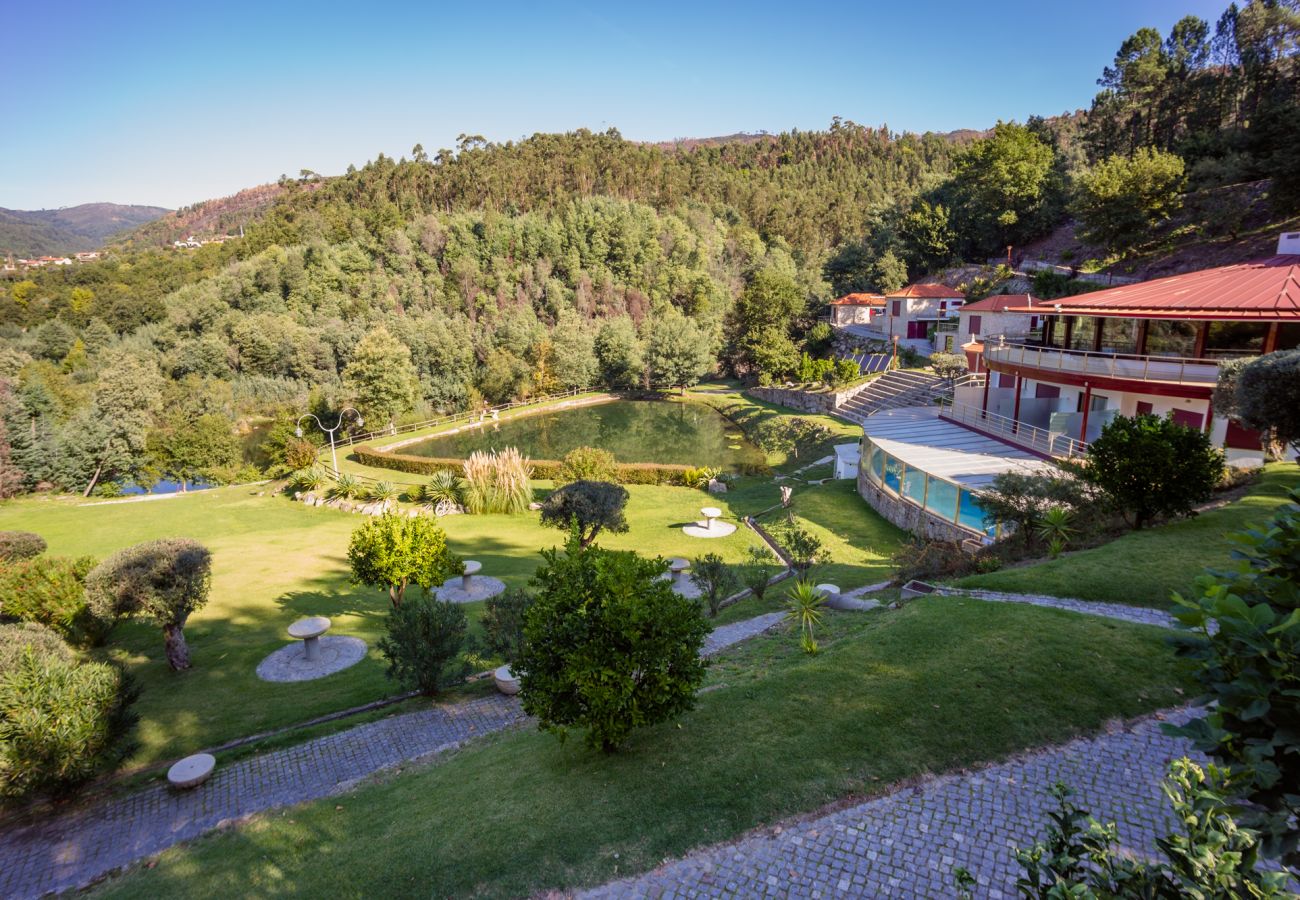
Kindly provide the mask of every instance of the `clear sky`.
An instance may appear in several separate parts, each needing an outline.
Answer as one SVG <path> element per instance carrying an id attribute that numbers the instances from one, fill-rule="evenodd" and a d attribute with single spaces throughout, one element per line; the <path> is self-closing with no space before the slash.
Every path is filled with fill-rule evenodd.
<path id="1" fill-rule="evenodd" d="M 0 207 L 34 209 L 98 201 L 180 206 L 311 169 L 331 175 L 382 153 L 400 157 L 420 142 L 431 155 L 464 132 L 502 141 L 542 131 L 618 128 L 629 139 L 654 141 L 752 131 L 824 128 L 835 114 L 862 123 L 913 131 L 987 127 L 998 121 L 1087 107 L 1099 75 L 1125 37 L 1146 24 L 1162 31 L 1188 12 L 1215 22 L 1228 0 L 1018 0 L 1004 3 L 955 0 L 753 2 L 728 4 L 658 0 L 580 4 L 536 2 L 290 2 L 283 0 L 144 3 L 130 0 L 0 0 L 0 78 L 6 110 L 0 129 Z"/>

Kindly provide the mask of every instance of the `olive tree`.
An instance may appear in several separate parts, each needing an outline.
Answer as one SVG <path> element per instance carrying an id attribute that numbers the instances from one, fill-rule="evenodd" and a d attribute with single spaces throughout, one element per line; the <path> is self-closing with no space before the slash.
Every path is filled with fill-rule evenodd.
<path id="1" fill-rule="evenodd" d="M 167 538 L 142 543 L 114 553 L 91 571 L 86 578 L 86 596 L 92 612 L 100 618 L 139 617 L 155 623 L 163 629 L 167 661 L 174 671 L 190 668 L 190 656 L 183 632 L 188 616 L 207 603 L 211 579 L 211 552 L 192 538 Z"/>
<path id="2" fill-rule="evenodd" d="M 601 481 L 578 480 L 566 485 L 553 492 L 541 505 L 541 521 L 543 525 L 569 530 L 577 522 L 581 546 L 588 547 L 602 529 L 616 534 L 628 532 L 628 525 L 624 512 L 629 496 L 628 491 L 620 485 Z"/>
<path id="3" fill-rule="evenodd" d="M 366 522 L 352 534 L 348 550 L 353 583 L 386 589 L 393 607 L 400 608 L 408 585 L 414 583 L 427 590 L 462 571 L 462 562 L 447 548 L 445 533 L 430 519 L 423 517 L 410 518 L 388 513 Z"/>
<path id="4" fill-rule="evenodd" d="M 1300 349 L 1272 353 L 1255 359 L 1240 368 L 1236 378 L 1235 403 L 1237 418 L 1246 426 L 1271 435 L 1273 439 L 1300 452 Z"/>

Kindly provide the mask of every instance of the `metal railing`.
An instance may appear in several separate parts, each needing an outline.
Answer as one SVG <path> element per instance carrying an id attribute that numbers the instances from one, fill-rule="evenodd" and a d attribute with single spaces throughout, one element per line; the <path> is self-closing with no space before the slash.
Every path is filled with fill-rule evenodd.
<path id="1" fill-rule="evenodd" d="M 1210 360 L 1132 354 L 1069 350 L 987 339 L 984 348 L 985 361 L 1018 365 L 1044 370 L 1103 376 L 1135 381 L 1204 384 L 1214 385 L 1218 378 L 1218 363 Z"/>
<path id="2" fill-rule="evenodd" d="M 1058 432 L 1053 432 L 966 404 L 955 404 L 939 413 L 942 418 L 970 426 L 991 435 L 1034 451 L 1043 455 L 1067 459 L 1086 455 L 1087 444 Z"/>

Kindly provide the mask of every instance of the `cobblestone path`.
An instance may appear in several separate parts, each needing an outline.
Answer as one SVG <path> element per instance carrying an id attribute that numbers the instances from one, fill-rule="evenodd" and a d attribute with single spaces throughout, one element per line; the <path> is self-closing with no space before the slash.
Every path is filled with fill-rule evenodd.
<path id="1" fill-rule="evenodd" d="M 1163 610 L 1097 601 L 1019 593 L 1008 593 L 950 587 L 939 587 L 934 593 L 945 596 L 966 596 L 992 602 L 1011 602 L 1065 610 L 1090 615 L 1100 616 L 1134 623 L 1170 627 L 1176 624 L 1171 614 Z"/>
<path id="2" fill-rule="evenodd" d="M 259 812 L 340 793 L 367 776 L 407 761 L 450 749 L 466 739 L 504 729 L 527 720 L 516 698 L 496 695 L 468 702 L 395 716 L 217 768 L 211 780 L 197 789 L 179 793 L 162 783 L 130 795 L 84 806 L 28 825 L 11 827 L 0 834 L 0 897 L 13 900 L 81 887 L 112 871 L 233 820 Z M 704 655 L 710 655 L 771 628 L 783 615 L 772 613 L 717 628 L 706 640 Z"/>
<path id="3" fill-rule="evenodd" d="M 1145 720 L 1128 729 L 1038 752 L 976 772 L 939 777 L 853 807 L 781 829 L 768 829 L 737 842 L 698 852 L 638 877 L 615 882 L 585 893 L 586 898 L 783 897 L 954 897 L 953 868 L 963 866 L 977 878 L 977 898 L 1013 898 L 1019 870 L 1011 848 L 1045 836 L 1047 814 L 1054 804 L 1046 790 L 1059 779 L 1077 791 L 1074 800 L 1100 820 L 1117 822 L 1122 846 L 1143 854 L 1155 853 L 1155 838 L 1171 831 L 1173 818 L 1159 786 L 1169 759 L 1191 753 L 1188 742 L 1163 735 L 1155 719 Z M 1180 709 L 1169 713 L 1167 721 L 1184 722 L 1190 714 Z"/>

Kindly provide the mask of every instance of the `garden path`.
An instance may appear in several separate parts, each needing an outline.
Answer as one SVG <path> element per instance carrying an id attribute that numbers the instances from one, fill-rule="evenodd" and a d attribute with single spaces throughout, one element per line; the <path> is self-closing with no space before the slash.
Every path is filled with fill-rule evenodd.
<path id="1" fill-rule="evenodd" d="M 528 720 L 516 697 L 491 696 L 390 717 L 220 767 L 202 787 L 180 793 L 161 783 L 127 795 L 93 802 L 23 825 L 8 827 L 0 836 L 0 897 L 15 900 L 83 887 L 117 869 L 226 824 L 263 811 L 339 794 L 372 774 L 452 749 L 467 739 L 501 730 Z M 773 627 L 784 614 L 771 613 L 717 628 L 706 640 L 703 655 L 710 655 Z"/>

